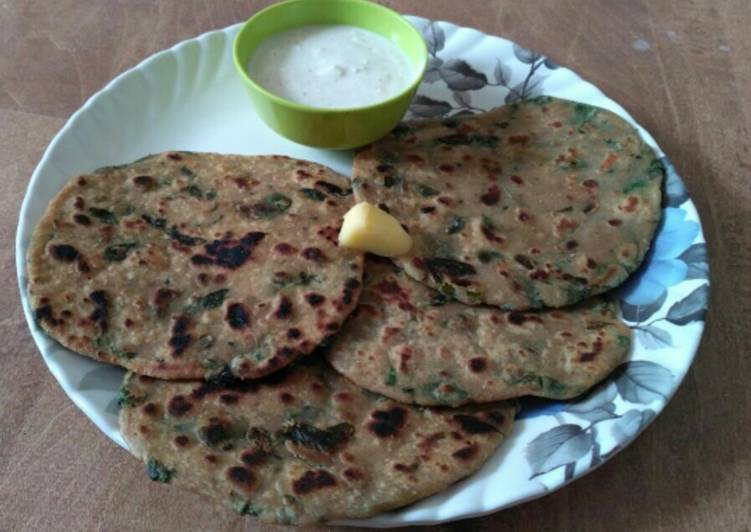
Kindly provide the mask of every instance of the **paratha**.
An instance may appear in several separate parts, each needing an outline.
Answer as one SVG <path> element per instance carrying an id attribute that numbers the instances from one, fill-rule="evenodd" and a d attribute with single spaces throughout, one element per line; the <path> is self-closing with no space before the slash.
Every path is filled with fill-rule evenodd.
<path id="1" fill-rule="evenodd" d="M 478 469 L 510 432 L 517 406 L 511 403 L 496 403 L 454 410 L 403 405 L 355 386 L 332 370 L 320 357 L 311 357 L 261 380 L 240 380 L 223 377 L 213 381 L 162 381 L 130 373 L 125 378 L 121 396 L 120 429 L 132 453 L 147 463 L 148 474 L 152 479 L 196 491 L 243 514 L 254 515 L 267 522 L 302 524 L 345 518 L 361 518 L 407 504 L 441 490 Z"/>
<path id="2" fill-rule="evenodd" d="M 327 356 L 334 368 L 358 385 L 399 401 L 427 405 L 457 405 L 473 402 L 493 401 L 527 395 L 561 399 L 571 398 L 586 391 L 608 375 L 627 355 L 631 342 L 631 330 L 617 319 L 616 303 L 596 297 L 569 308 L 527 312 L 502 310 L 488 306 L 469 306 L 447 300 L 445 296 L 412 279 L 388 261 L 367 259 L 365 269 L 365 281 L 360 303 L 335 339 Z"/>
<path id="3" fill-rule="evenodd" d="M 403 223 L 415 242 L 411 251 L 397 259 L 409 275 L 466 304 L 488 303 L 509 310 L 565 306 L 618 286 L 641 264 L 660 218 L 662 164 L 632 126 L 612 112 L 584 104 L 548 97 L 540 97 L 473 116 L 404 123 L 383 139 L 358 153 L 354 162 L 353 187 L 356 199 L 378 205 Z"/>
<path id="4" fill-rule="evenodd" d="M 353 203 L 347 179 L 320 165 L 279 156 L 243 156 L 169 151 L 122 167 L 109 167 L 75 178 L 55 197 L 33 235 L 28 254 L 29 295 L 38 323 L 54 338 L 74 351 L 142 373 L 166 379 L 207 377 L 228 366 L 238 376 L 255 378 L 276 370 L 310 351 L 337 329 L 356 304 L 361 284 L 362 254 L 338 247 L 336 239 L 342 216 Z"/>

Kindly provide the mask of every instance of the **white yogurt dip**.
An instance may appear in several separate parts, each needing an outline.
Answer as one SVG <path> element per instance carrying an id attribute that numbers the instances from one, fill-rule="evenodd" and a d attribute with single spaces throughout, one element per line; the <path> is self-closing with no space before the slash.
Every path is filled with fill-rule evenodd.
<path id="1" fill-rule="evenodd" d="M 249 60 L 248 69 L 250 77 L 268 91 L 294 102 L 320 108 L 345 108 L 366 106 L 386 100 L 404 90 L 414 79 L 414 69 L 403 51 L 389 40 L 371 31 L 347 25 L 310 25 L 275 34 L 262 42 Z"/>

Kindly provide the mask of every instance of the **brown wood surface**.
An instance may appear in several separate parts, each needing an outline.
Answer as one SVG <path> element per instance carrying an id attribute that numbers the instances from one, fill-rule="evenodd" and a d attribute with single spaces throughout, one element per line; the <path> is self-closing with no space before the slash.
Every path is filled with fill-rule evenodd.
<path id="1" fill-rule="evenodd" d="M 751 29 L 750 0 L 550 0 L 546 1 L 480 0 L 395 0 L 385 2 L 400 11 L 453 22 L 504 36 L 549 55 L 591 81 L 626 107 L 655 137 L 674 162 L 701 213 L 711 256 L 711 307 L 701 348 L 691 371 L 664 413 L 633 445 L 597 471 L 555 494 L 494 515 L 441 527 L 447 530 L 687 530 L 748 531 L 751 527 L 751 336 L 748 331 L 751 308 Z M 0 0 L 0 266 L 5 274 L 0 280 L 0 520 L 0 530 L 257 530 L 265 527 L 209 505 L 196 496 L 147 481 L 142 465 L 102 435 L 65 395 L 43 363 L 23 321 L 15 278 L 14 236 L 19 208 L 28 179 L 53 135 L 85 100 L 118 73 L 157 51 L 208 30 L 240 21 L 268 2 L 231 0 Z M 634 46 L 639 38 L 650 46 Z"/>

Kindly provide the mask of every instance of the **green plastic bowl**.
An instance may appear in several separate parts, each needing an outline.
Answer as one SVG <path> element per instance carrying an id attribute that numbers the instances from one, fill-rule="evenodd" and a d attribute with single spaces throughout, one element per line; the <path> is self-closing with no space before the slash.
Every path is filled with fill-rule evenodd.
<path id="1" fill-rule="evenodd" d="M 365 145 L 382 137 L 392 129 L 404 115 L 424 74 L 427 58 L 427 47 L 419 32 L 399 14 L 383 6 L 364 0 L 289 0 L 268 7 L 258 12 L 245 23 L 235 38 L 233 52 L 235 66 L 247 88 L 257 114 L 273 130 L 292 141 L 309 146 L 332 149 L 349 149 Z M 403 50 L 412 64 L 415 72 L 415 79 L 404 91 L 389 99 L 369 106 L 338 109 L 326 109 L 307 106 L 284 99 L 265 89 L 253 80 L 247 70 L 248 61 L 260 43 L 274 34 L 302 26 L 320 24 L 336 24 L 357 26 L 377 33 L 389 39 Z"/>

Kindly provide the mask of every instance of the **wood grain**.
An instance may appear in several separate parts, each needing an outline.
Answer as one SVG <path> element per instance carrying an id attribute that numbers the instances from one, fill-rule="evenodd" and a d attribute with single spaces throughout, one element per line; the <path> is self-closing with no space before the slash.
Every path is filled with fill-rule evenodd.
<path id="1" fill-rule="evenodd" d="M 751 337 L 748 333 L 751 305 L 751 144 L 749 132 L 751 111 L 751 4 L 746 0 L 683 0 L 679 2 L 639 0 L 556 0 L 515 2 L 511 0 L 394 0 L 383 2 L 401 11 L 446 20 L 504 36 L 539 51 L 572 68 L 625 106 L 654 136 L 675 163 L 701 213 L 711 257 L 712 294 L 706 331 L 696 362 L 670 405 L 637 442 L 597 471 L 552 495 L 493 515 L 435 528 L 445 530 L 548 530 L 747 531 L 751 529 L 751 457 L 748 451 L 751 415 Z M 18 212 L 26 184 L 45 147 L 70 114 L 115 75 L 153 53 L 186 38 L 239 21 L 269 2 L 229 0 L 4 0 L 0 2 L 0 226 L 0 266 L 7 274 L 0 279 L 0 333 L 3 343 L 0 355 L 0 530 L 260 530 L 258 523 L 209 506 L 197 497 L 148 482 L 139 463 L 105 438 L 69 400 L 46 369 L 26 329 L 17 296 L 13 242 Z M 643 52 L 632 46 L 638 38 L 650 45 Z"/>

